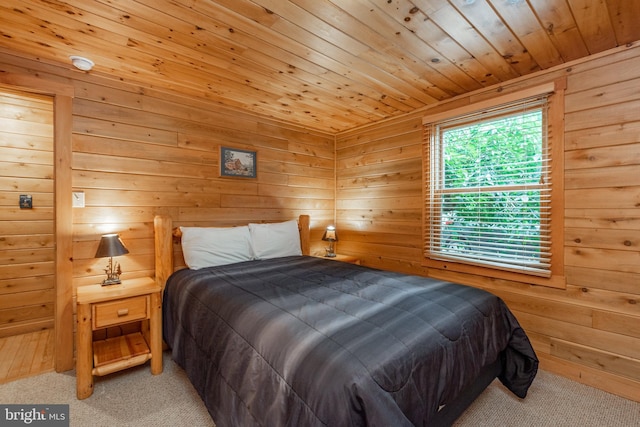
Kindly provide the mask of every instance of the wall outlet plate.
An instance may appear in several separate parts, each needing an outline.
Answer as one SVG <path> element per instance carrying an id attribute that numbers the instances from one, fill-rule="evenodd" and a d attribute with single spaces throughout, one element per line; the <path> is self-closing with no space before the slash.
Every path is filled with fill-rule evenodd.
<path id="1" fill-rule="evenodd" d="M 73 192 L 72 195 L 72 206 L 81 208 L 85 207 L 85 193 L 83 192 Z"/>

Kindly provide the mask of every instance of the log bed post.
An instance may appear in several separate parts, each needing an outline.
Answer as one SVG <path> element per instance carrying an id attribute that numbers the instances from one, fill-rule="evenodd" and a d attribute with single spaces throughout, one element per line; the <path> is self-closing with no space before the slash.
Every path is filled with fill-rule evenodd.
<path id="1" fill-rule="evenodd" d="M 310 215 L 299 215 L 298 226 L 300 234 L 301 250 L 303 255 L 310 255 Z"/>
<path id="2" fill-rule="evenodd" d="M 171 217 L 164 215 L 159 215 L 154 218 L 155 261 L 155 276 L 156 282 L 163 290 L 167 280 L 172 273 L 174 264 L 173 259 L 172 221 Z"/>

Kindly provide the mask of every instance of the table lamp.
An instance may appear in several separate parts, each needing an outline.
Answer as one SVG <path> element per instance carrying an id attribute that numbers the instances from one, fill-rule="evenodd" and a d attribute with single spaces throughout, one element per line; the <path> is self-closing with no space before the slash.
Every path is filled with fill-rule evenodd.
<path id="1" fill-rule="evenodd" d="M 334 251 L 334 242 L 338 241 L 338 238 L 335 226 L 329 225 L 326 229 L 321 240 L 329 242 L 329 246 L 326 250 L 326 257 L 336 257 L 336 253 Z"/>
<path id="2" fill-rule="evenodd" d="M 121 283 L 120 276 L 122 272 L 119 263 L 113 263 L 113 257 L 123 255 L 129 253 L 129 252 L 120 239 L 119 234 L 107 234 L 102 236 L 95 256 L 97 258 L 109 257 L 109 262 L 104 271 L 107 275 L 107 277 L 102 283 L 103 286 L 117 284 Z"/>

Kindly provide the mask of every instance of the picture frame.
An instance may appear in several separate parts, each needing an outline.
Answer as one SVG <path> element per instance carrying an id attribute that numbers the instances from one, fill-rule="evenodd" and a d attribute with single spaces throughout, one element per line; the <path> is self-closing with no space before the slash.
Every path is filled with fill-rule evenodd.
<path id="1" fill-rule="evenodd" d="M 220 176 L 225 177 L 253 178 L 257 178 L 257 153 L 256 151 L 220 146 Z"/>

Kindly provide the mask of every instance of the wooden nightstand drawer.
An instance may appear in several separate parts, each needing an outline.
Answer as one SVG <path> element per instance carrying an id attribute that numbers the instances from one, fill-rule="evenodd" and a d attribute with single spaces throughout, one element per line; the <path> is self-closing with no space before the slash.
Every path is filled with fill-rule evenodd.
<path id="1" fill-rule="evenodd" d="M 121 324 L 144 319 L 149 318 L 149 296 L 140 296 L 113 301 L 98 303 L 93 305 L 93 329 L 100 329 L 112 325 Z"/>

